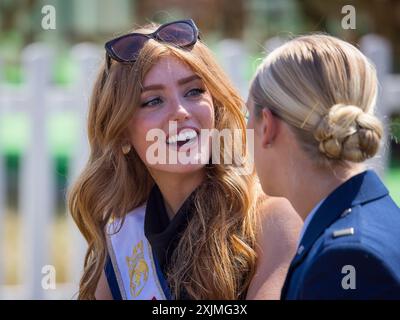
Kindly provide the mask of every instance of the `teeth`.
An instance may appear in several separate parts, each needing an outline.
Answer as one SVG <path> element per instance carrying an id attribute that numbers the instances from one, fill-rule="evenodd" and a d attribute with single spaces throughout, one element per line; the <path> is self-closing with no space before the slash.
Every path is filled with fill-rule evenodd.
<path id="1" fill-rule="evenodd" d="M 177 141 L 181 142 L 195 138 L 197 136 L 197 132 L 193 130 L 188 130 L 190 131 L 182 131 L 177 135 L 170 136 L 167 141 L 168 144 L 173 144 L 179 142 Z"/>

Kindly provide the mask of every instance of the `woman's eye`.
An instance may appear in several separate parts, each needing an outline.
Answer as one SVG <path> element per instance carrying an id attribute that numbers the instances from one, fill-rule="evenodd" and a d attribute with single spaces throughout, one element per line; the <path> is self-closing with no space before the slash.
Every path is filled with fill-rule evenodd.
<path id="1" fill-rule="evenodd" d="M 162 101 L 160 98 L 155 98 L 144 102 L 143 104 L 142 102 L 142 107 L 150 106 L 154 106 L 159 104 L 163 102 Z"/>
<path id="2" fill-rule="evenodd" d="M 186 93 L 185 97 L 186 96 L 198 96 L 204 93 L 206 91 L 203 89 L 199 88 L 195 88 L 190 90 Z"/>

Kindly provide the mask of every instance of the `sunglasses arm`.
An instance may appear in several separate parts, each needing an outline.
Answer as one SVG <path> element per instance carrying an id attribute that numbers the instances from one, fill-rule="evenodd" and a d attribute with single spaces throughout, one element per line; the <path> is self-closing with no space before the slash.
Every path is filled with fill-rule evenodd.
<path id="1" fill-rule="evenodd" d="M 108 77 L 110 66 L 111 68 L 111 59 L 108 53 L 106 51 L 105 58 L 105 72 Z"/>

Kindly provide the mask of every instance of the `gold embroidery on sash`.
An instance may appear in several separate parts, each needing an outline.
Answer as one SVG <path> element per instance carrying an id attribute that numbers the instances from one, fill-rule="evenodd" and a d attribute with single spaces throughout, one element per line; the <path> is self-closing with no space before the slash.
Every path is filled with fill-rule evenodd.
<path id="1" fill-rule="evenodd" d="M 130 291 L 133 298 L 137 297 L 141 292 L 145 285 L 148 279 L 149 273 L 149 268 L 144 258 L 143 243 L 142 239 L 133 249 L 131 257 L 127 256 L 126 258 L 126 262 L 128 266 L 129 271 L 130 285 Z"/>

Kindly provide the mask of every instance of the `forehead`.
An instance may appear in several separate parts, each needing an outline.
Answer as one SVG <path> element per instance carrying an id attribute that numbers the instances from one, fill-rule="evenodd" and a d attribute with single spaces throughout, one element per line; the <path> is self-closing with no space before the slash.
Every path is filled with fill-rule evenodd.
<path id="1" fill-rule="evenodd" d="M 154 64 L 146 75 L 144 79 L 144 86 L 149 85 L 156 82 L 159 83 L 168 82 L 195 74 L 193 70 L 186 64 L 178 59 L 174 57 L 162 57 Z"/>

